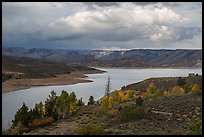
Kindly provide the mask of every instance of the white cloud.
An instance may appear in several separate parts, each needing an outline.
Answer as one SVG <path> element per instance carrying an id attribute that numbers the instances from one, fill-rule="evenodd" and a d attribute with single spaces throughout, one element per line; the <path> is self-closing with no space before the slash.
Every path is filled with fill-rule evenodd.
<path id="1" fill-rule="evenodd" d="M 117 27 L 124 27 L 122 26 L 133 27 L 138 25 L 141 26 L 145 25 L 164 24 L 170 24 L 178 22 L 181 22 L 183 18 L 178 14 L 169 9 L 165 8 L 166 7 L 158 8 L 154 8 L 153 10 L 149 9 L 139 6 L 135 6 L 135 7 L 124 9 L 120 7 L 115 8 L 111 9 L 104 9 L 94 10 L 90 11 L 78 12 L 73 15 L 61 18 L 51 24 L 51 26 L 58 27 L 66 26 L 69 27 L 76 29 L 82 30 L 91 31 L 97 29 L 109 29 Z"/>
<path id="2" fill-rule="evenodd" d="M 46 36 L 55 37 L 68 37 L 82 35 L 93 35 L 93 38 L 98 38 L 106 40 L 120 40 L 121 35 L 124 39 L 123 35 L 135 35 L 135 37 L 131 36 L 129 37 L 133 39 L 145 38 L 149 38 L 154 41 L 157 41 L 161 39 L 167 37 L 162 35 L 169 35 L 169 31 L 167 26 L 185 21 L 183 17 L 171 10 L 164 7 L 157 7 L 152 9 L 152 7 L 148 7 L 136 6 L 130 3 L 130 4 L 123 5 L 119 7 L 107 8 L 97 8 L 93 10 L 76 12 L 74 15 L 72 15 L 57 19 L 57 20 L 49 24 L 49 33 L 45 34 Z M 126 8 L 120 8 L 124 6 Z M 153 29 L 150 27 L 156 27 Z M 117 36 L 117 38 L 113 37 Z M 96 35 L 93 34 L 98 34 Z"/>

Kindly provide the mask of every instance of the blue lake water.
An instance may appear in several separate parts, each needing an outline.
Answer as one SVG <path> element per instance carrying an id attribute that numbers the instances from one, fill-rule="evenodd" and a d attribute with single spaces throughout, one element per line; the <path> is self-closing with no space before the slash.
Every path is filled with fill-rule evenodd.
<path id="1" fill-rule="evenodd" d="M 82 97 L 84 102 L 87 103 L 89 97 L 92 95 L 96 101 L 97 100 L 104 96 L 104 95 L 108 77 L 110 76 L 111 80 L 111 90 L 121 89 L 122 86 L 129 84 L 138 82 L 151 77 L 161 77 L 182 76 L 186 76 L 190 73 L 197 73 L 201 75 L 202 75 L 202 69 L 123 69 L 115 68 L 111 69 L 107 68 L 97 68 L 99 69 L 107 71 L 106 73 L 96 74 L 87 74 L 87 79 L 94 81 L 90 83 L 80 83 L 72 85 L 49 86 L 33 87 L 29 89 L 15 91 L 15 92 L 6 93 L 2 93 L 2 130 L 8 128 L 11 124 L 11 122 L 14 117 L 16 110 L 21 107 L 23 102 L 30 108 L 34 107 L 35 103 L 39 103 L 41 101 L 45 101 L 52 90 L 53 90 L 58 94 L 56 95 L 60 95 L 62 90 L 65 90 L 70 93 L 70 92 L 74 91 L 76 94 L 77 98 L 81 98 Z"/>

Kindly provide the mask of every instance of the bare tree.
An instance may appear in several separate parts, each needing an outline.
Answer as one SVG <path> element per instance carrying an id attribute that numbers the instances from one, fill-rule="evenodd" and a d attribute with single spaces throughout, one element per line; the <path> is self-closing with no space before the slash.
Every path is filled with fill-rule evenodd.
<path id="1" fill-rule="evenodd" d="M 106 85 L 105 95 L 108 96 L 110 93 L 111 88 L 110 85 L 111 85 L 110 81 L 110 77 L 108 77 L 108 81 Z"/>

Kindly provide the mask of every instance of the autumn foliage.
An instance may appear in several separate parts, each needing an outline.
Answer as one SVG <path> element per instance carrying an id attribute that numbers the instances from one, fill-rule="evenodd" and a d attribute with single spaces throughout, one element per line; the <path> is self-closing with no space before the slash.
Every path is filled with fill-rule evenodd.
<path id="1" fill-rule="evenodd" d="M 158 93 L 156 92 L 158 92 L 157 89 L 157 87 L 153 84 L 155 83 L 150 83 L 150 84 L 146 90 L 147 91 L 146 96 L 150 98 L 155 97 L 156 97 Z"/>
<path id="2" fill-rule="evenodd" d="M 166 96 L 177 95 L 183 95 L 185 92 L 183 88 L 179 86 L 174 86 L 174 87 L 168 90 L 169 91 L 164 91 L 164 95 Z"/>
<path id="3" fill-rule="evenodd" d="M 190 92 L 192 94 L 201 94 L 201 91 L 198 85 L 199 84 L 193 84 L 193 85 Z"/>
<path id="4" fill-rule="evenodd" d="M 43 126 L 51 124 L 54 120 L 52 117 L 48 117 L 48 118 L 39 119 L 35 120 L 31 123 L 29 125 L 30 128 L 35 128 L 36 127 Z"/>
<path id="5" fill-rule="evenodd" d="M 106 96 L 103 98 L 103 100 L 101 104 L 101 109 L 104 110 L 105 110 L 111 107 L 111 103 L 113 102 L 112 99 L 112 97 Z"/>

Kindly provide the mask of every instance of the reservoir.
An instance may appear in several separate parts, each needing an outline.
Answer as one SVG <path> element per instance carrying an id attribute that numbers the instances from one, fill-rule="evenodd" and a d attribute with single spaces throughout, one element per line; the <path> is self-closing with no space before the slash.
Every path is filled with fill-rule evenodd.
<path id="1" fill-rule="evenodd" d="M 31 87 L 33 88 L 21 90 L 7 93 L 2 93 L 2 130 L 7 129 L 11 124 L 12 119 L 14 119 L 14 116 L 18 108 L 19 109 L 22 105 L 24 101 L 29 108 L 29 109 L 34 107 L 35 103 L 39 103 L 41 100 L 44 104 L 44 102 L 48 97 L 51 91 L 53 90 L 58 94 L 56 95 L 60 95 L 62 90 L 66 90 L 69 93 L 73 91 L 74 91 L 78 99 L 82 97 L 84 102 L 87 103 L 88 100 L 91 95 L 93 96 L 95 100 L 97 100 L 104 96 L 108 77 L 110 76 L 111 86 L 111 91 L 118 89 L 128 84 L 135 83 L 143 80 L 148 78 L 157 77 L 169 77 L 188 76 L 189 73 L 197 73 L 201 75 L 202 75 L 202 69 L 131 69 L 111 68 L 97 68 L 108 72 L 104 73 L 98 74 L 87 74 L 88 77 L 84 79 L 88 79 L 93 81 L 94 82 L 86 83 L 80 83 L 72 85 L 49 86 Z"/>

